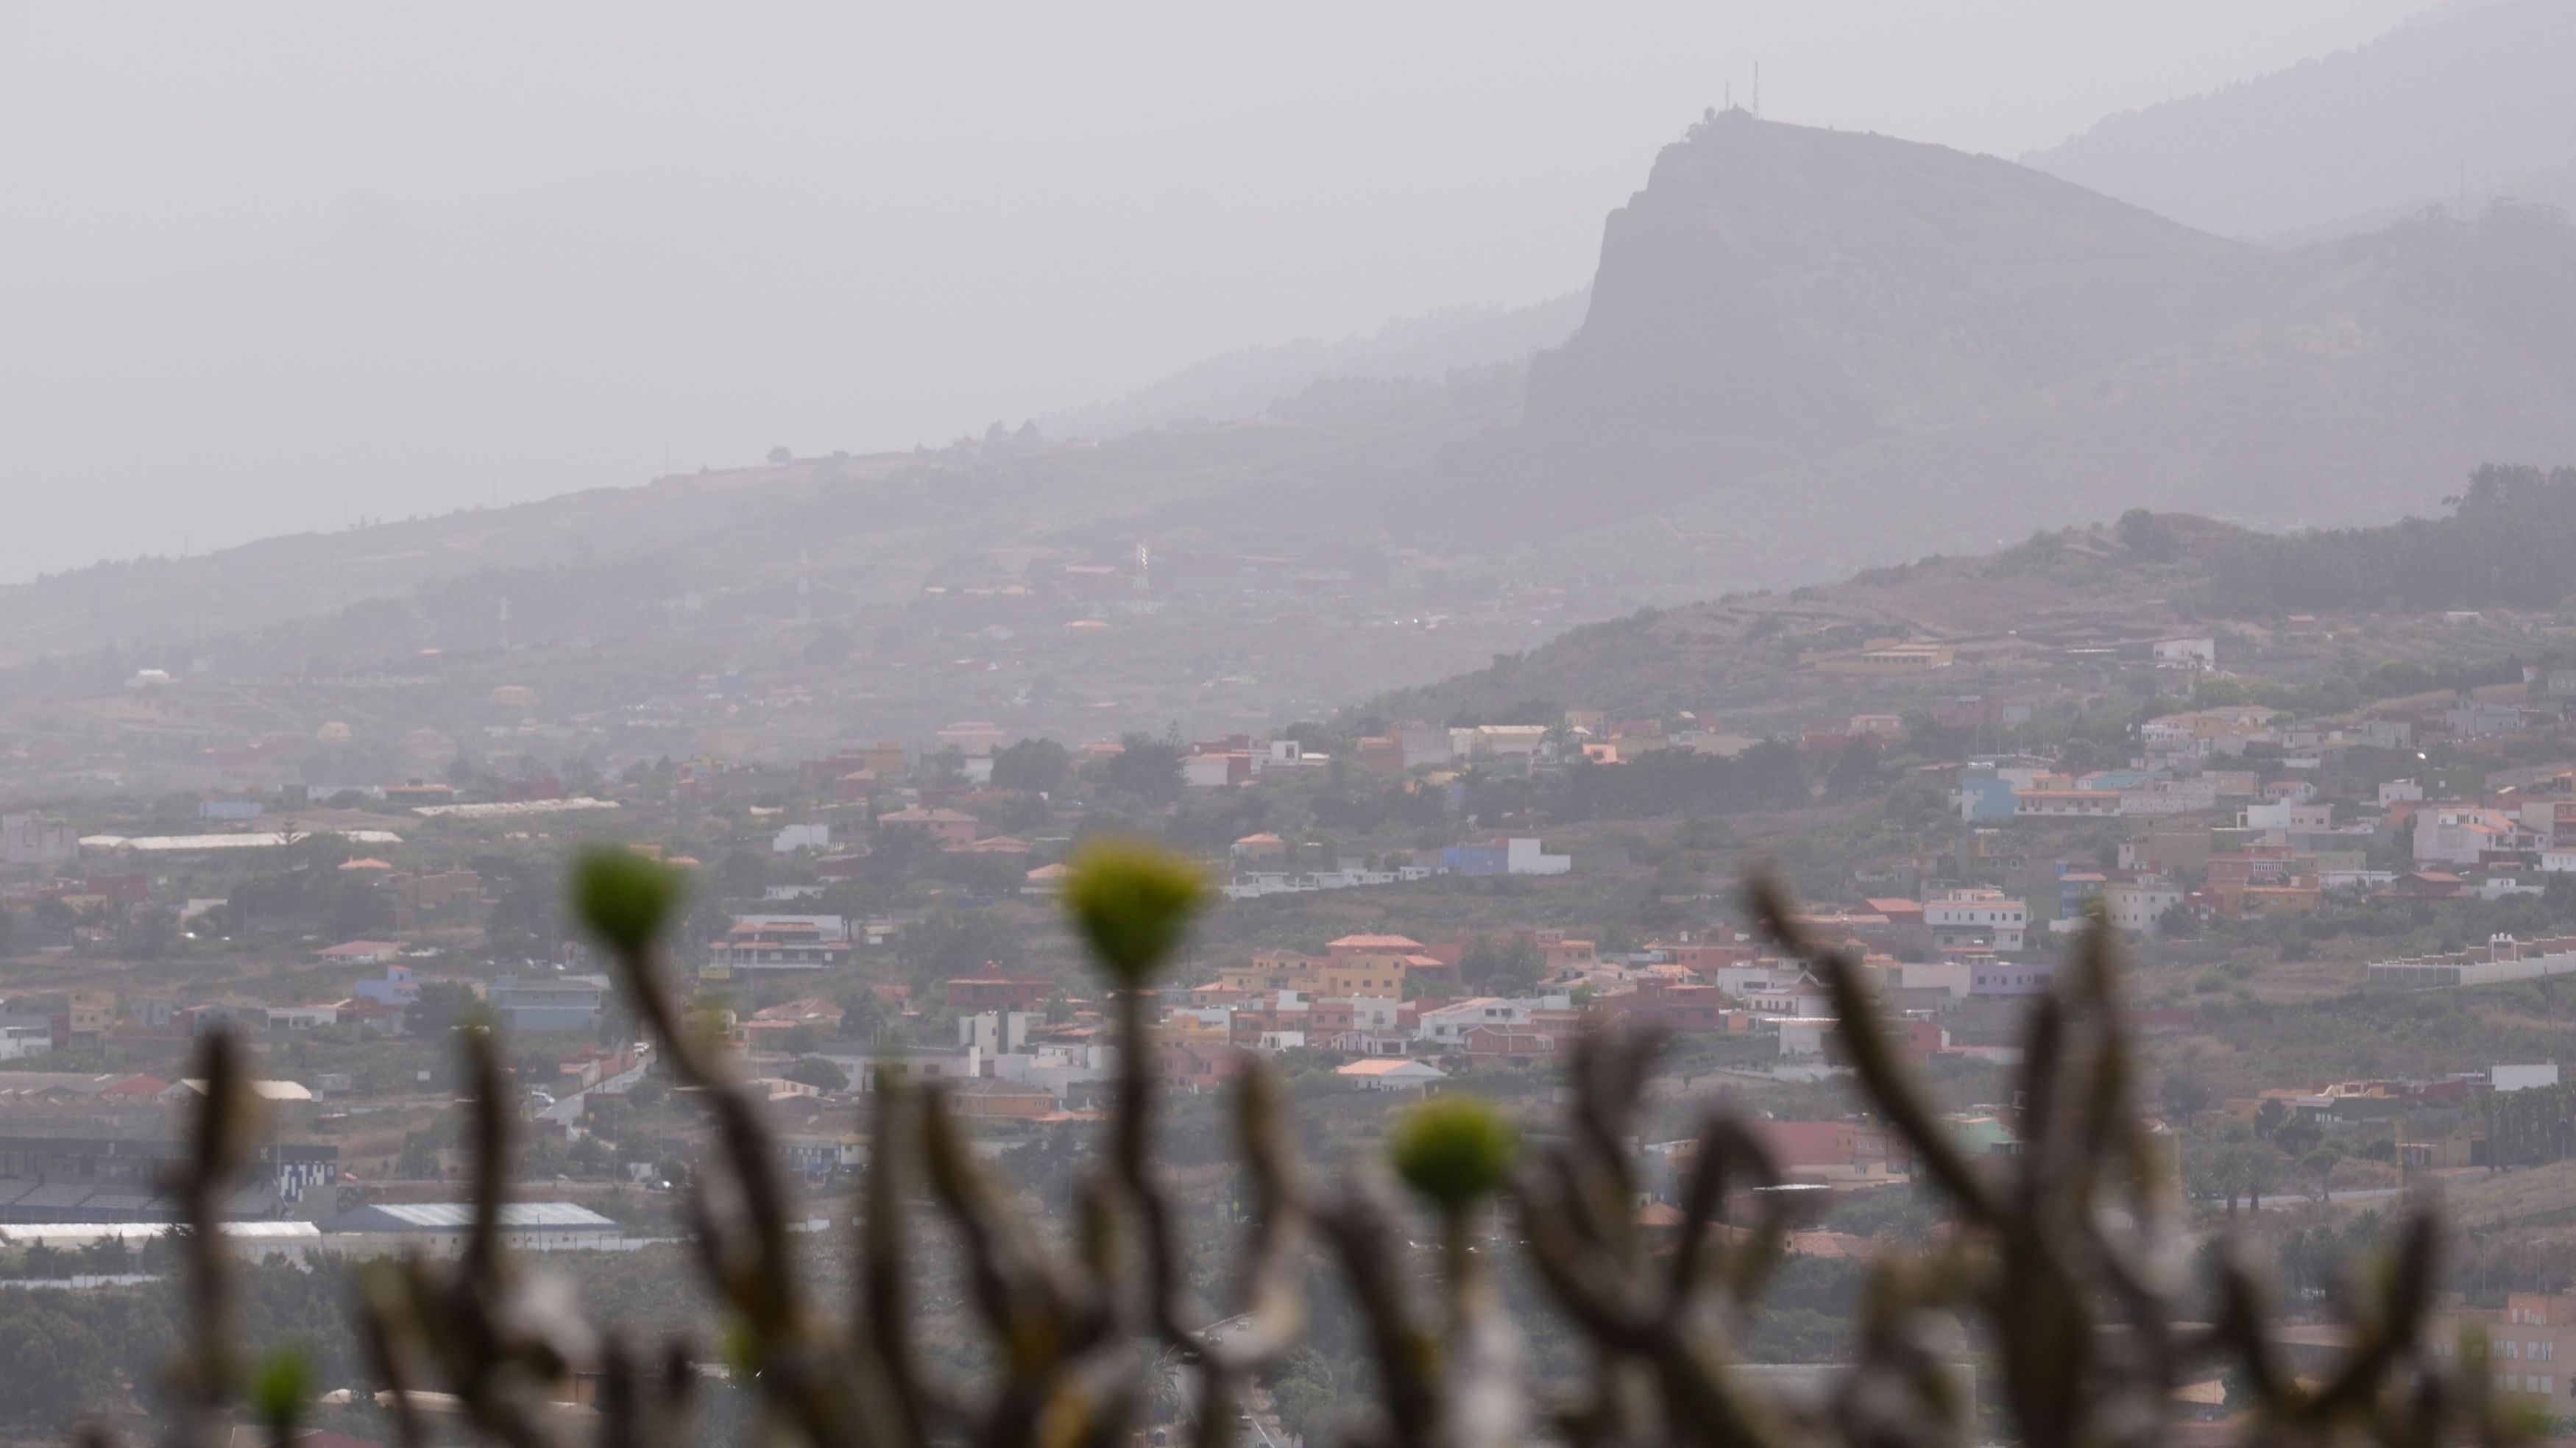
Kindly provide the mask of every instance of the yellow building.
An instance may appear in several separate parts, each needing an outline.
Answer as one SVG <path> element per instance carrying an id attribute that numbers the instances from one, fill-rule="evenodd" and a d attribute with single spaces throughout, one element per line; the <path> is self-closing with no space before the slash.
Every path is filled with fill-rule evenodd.
<path id="1" fill-rule="evenodd" d="M 1328 944 L 1328 957 L 1321 970 L 1316 993 L 1323 998 L 1403 998 L 1408 959 L 1424 951 L 1422 943 L 1401 935 L 1358 934 L 1342 937 Z"/>
<path id="2" fill-rule="evenodd" d="M 1320 998 L 1337 999 L 1360 997 L 1403 999 L 1407 965 L 1403 955 L 1364 955 L 1332 960 L 1323 965 L 1316 993 Z"/>
<path id="3" fill-rule="evenodd" d="M 2532 1407 L 2554 1416 L 2566 1416 L 2576 1399 L 2576 1294 L 2511 1293 L 2503 1310 L 2465 1309 L 2437 1315 L 2428 1332 L 2428 1344 L 2436 1357 L 2459 1360 L 2463 1370 L 2488 1372 L 2488 1386 L 2502 1404 Z M 2570 1346 L 2570 1372 L 2561 1373 L 2556 1366 L 2558 1346 Z"/>
<path id="4" fill-rule="evenodd" d="M 1163 1019 L 1156 1028 L 1156 1038 L 1159 1045 L 1221 1046 L 1229 1043 L 1229 1031 L 1221 1015 L 1213 1017 L 1189 1012 L 1174 1012 Z"/>
<path id="5" fill-rule="evenodd" d="M 1306 994 L 1318 994 L 1324 961 L 1294 952 L 1273 950 L 1255 952 L 1249 964 L 1221 966 L 1218 971 L 1220 982 L 1230 988 L 1251 992 L 1291 990 Z"/>
<path id="6" fill-rule="evenodd" d="M 1403 998 L 1408 958 L 1423 949 L 1419 943 L 1402 936 L 1349 936 L 1332 943 L 1328 957 L 1319 959 L 1288 951 L 1256 952 L 1248 964 L 1221 966 L 1217 972 L 1222 986 L 1248 992 L 1293 991 L 1311 998 Z"/>

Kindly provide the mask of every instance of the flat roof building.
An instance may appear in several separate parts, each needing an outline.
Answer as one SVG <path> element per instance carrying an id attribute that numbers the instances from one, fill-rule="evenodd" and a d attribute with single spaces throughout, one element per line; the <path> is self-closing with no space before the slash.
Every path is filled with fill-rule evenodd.
<path id="1" fill-rule="evenodd" d="M 327 1250 L 355 1256 L 389 1255 L 415 1249 L 434 1256 L 458 1256 L 471 1234 L 474 1209 L 470 1203 L 431 1203 L 375 1204 L 341 1213 L 319 1224 Z M 498 1223 L 503 1246 L 524 1251 L 601 1249 L 614 1245 L 623 1235 L 617 1222 L 584 1207 L 564 1202 L 526 1202 L 502 1204 Z"/>

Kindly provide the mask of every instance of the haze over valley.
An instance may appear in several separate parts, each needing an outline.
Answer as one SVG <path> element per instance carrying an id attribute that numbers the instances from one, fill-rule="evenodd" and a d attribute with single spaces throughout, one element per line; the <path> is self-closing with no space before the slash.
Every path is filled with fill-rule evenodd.
<path id="1" fill-rule="evenodd" d="M 0 6 L 0 478 L 0 1445 L 569 1448 L 1540 1448 L 2160 1448 L 2576 1441 L 2576 1038 L 2576 5 L 2563 0 L 1748 0 L 1724 5 L 919 8 L 445 7 L 412 14 L 267 1 L 213 11 Z"/>

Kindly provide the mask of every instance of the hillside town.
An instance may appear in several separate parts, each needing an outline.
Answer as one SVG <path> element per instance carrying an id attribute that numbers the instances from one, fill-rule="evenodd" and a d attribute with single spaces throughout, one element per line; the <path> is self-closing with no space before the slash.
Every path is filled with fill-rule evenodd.
<path id="1" fill-rule="evenodd" d="M 0 546 L 0 1448 L 2449 1448 L 2575 1448 L 2576 1068 L 2576 5 L 2564 0 L 1817 6 L 327 7 L 0 11 L 10 198 Z"/>
<path id="2" fill-rule="evenodd" d="M 2059 699 L 1945 689 L 1969 648 L 1870 642 L 1804 658 L 1804 672 L 1880 707 L 1748 738 L 1711 710 L 1637 719 L 1585 707 L 1515 722 L 1302 726 L 1276 734 L 1052 744 L 975 721 L 778 760 L 639 759 L 580 776 L 468 765 L 382 786 L 300 780 L 143 802 L 96 795 L 0 816 L 9 981 L 0 1027 L 0 1224 L 63 1231 L 169 1219 L 151 1184 L 193 1039 L 221 1027 L 259 1043 L 282 1130 L 247 1221 L 306 1222 L 348 1251 L 409 1239 L 385 1212 L 452 1201 L 445 1028 L 487 1018 L 506 1034 L 554 1182 L 535 1193 L 586 1215 L 565 1245 L 669 1230 L 651 1193 L 685 1173 L 673 1103 L 590 944 L 563 924 L 554 876 L 569 841 L 619 839 L 698 882 L 683 966 L 693 1012 L 768 1094 L 797 1178 L 821 1188 L 867 1158 L 866 1096 L 888 1075 L 944 1084 L 959 1115 L 1008 1142 L 1094 1122 L 1116 1066 L 1100 998 L 1054 926 L 1049 905 L 1085 832 L 1145 825 L 1196 848 L 1222 901 L 1188 973 L 1157 999 L 1153 1074 L 1183 1095 L 1218 1090 L 1260 1056 L 1360 1114 L 1458 1083 L 1539 1082 L 1588 1030 L 1671 1036 L 1682 1077 L 1767 1103 L 1767 1139 L 1792 1177 L 1847 1192 L 1909 1181 L 1901 1149 L 1802 1092 L 1843 1069 L 1825 984 L 1754 937 L 1714 856 L 1763 852 L 1771 828 L 1848 798 L 1871 828 L 1832 864 L 1791 859 L 1812 936 L 1856 953 L 1907 1053 L 1966 1091 L 1954 1119 L 1985 1151 L 2011 1151 L 2014 1111 L 2004 1084 L 2029 1002 L 2050 992 L 2075 932 L 2098 912 L 2142 962 L 2130 1020 L 2165 1050 L 2201 1050 L 2271 1003 L 2540 981 L 2575 969 L 2576 760 L 2566 727 L 2576 671 L 2555 668 L 2323 714 L 2247 702 L 2211 636 L 2125 644 L 2151 697 L 2189 706 L 2139 712 L 2114 758 Z M 2210 1207 L 2284 1188 L 2323 1145 L 2356 1182 L 2510 1163 L 2495 1100 L 2557 1085 L 2556 1062 L 2516 1060 L 2495 1048 L 2344 1061 L 2322 1048 L 2241 1064 L 2165 1103 L 2184 1171 Z M 2283 1120 L 2318 1139 L 2249 1176 L 2225 1132 Z M 1630 776 L 1672 798 L 1588 813 L 1567 801 L 1618 798 Z M 1940 758 L 1983 736 L 2019 747 Z"/>

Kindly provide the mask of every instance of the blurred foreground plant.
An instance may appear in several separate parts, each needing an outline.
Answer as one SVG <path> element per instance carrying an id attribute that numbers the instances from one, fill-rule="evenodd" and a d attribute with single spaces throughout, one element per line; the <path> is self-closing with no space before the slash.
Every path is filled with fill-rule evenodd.
<path id="1" fill-rule="evenodd" d="M 2214 1325 L 2179 1321 L 2174 1175 L 2139 1104 L 2139 1068 L 2120 1018 L 2113 939 L 2097 916 L 2057 991 L 2035 1006 L 2019 1078 L 2021 1155 L 1971 1160 L 1894 1044 L 1859 961 L 1804 938 L 1779 887 L 1756 878 L 1749 901 L 1772 940 L 1825 979 L 1864 1104 L 1904 1141 L 1957 1227 L 1926 1253 L 1879 1266 L 1837 1392 L 1798 1402 L 1760 1389 L 1731 1348 L 1784 1239 L 1779 1173 L 1754 1132 L 1721 1113 L 1698 1129 L 1675 1239 L 1657 1244 L 1637 1230 L 1633 1130 L 1658 1040 L 1592 1033 L 1572 1053 L 1569 1119 L 1530 1151 L 1495 1108 L 1470 1096 L 1433 1096 L 1395 1125 L 1390 1165 L 1325 1191 L 1302 1168 L 1270 1073 L 1255 1060 L 1236 1089 L 1237 1131 L 1253 1192 L 1235 1315 L 1188 1300 L 1172 1201 L 1152 1163 L 1153 991 L 1206 897 L 1194 866 L 1150 846 L 1112 842 L 1078 858 L 1064 900 L 1112 989 L 1118 1065 L 1107 1152 L 1081 1180 L 1074 1230 L 1052 1243 L 981 1166 L 941 1092 L 882 1078 L 858 1224 L 855 1302 L 816 1302 L 800 1279 L 789 1236 L 790 1205 L 760 1108 L 687 1021 L 661 941 L 682 887 L 669 869 L 620 849 L 590 853 L 576 868 L 572 896 L 675 1075 L 705 1101 L 716 1142 L 688 1203 L 701 1266 L 734 1324 L 729 1356 L 759 1396 L 765 1440 L 838 1448 L 1071 1448 L 1130 1443 L 1150 1400 L 1137 1342 L 1157 1341 L 1198 1371 L 1190 1443 L 1224 1448 L 1249 1379 L 1298 1343 L 1306 1317 L 1296 1272 L 1310 1230 L 1329 1244 L 1374 1350 L 1377 1399 L 1351 1432 L 1370 1448 L 1503 1448 L 1545 1431 L 1583 1445 L 1949 1447 L 1979 1438 L 1952 1364 L 1964 1334 L 1997 1385 L 2013 1440 L 2038 1448 L 2146 1448 L 2166 1438 L 2184 1375 L 2226 1369 L 2254 1396 L 2248 1443 L 2500 1441 L 2479 1374 L 2454 1375 L 2423 1340 L 2437 1241 L 2430 1215 L 2410 1216 L 2330 1372 L 2302 1380 L 2281 1357 L 2257 1276 L 2230 1260 Z M 517 1267 L 498 1239 L 512 1100 L 488 1034 L 466 1031 L 473 1107 L 473 1230 L 458 1260 L 375 1263 L 361 1277 L 364 1338 L 404 1448 L 428 1441 L 420 1406 L 442 1393 L 479 1435 L 521 1448 L 683 1443 L 697 1352 L 685 1341 L 646 1347 L 591 1330 L 562 1296 Z M 180 1175 L 196 1311 L 171 1383 L 177 1448 L 216 1448 L 244 1374 L 227 1344 L 228 1280 L 216 1207 L 248 1154 L 251 1096 L 237 1046 L 210 1040 L 194 1154 Z M 1515 1201 L 1536 1273 L 1574 1324 L 1590 1360 L 1574 1401 L 1532 1403 L 1518 1333 L 1470 1241 L 1478 1212 Z M 971 1387 L 929 1364 L 915 1342 L 906 1203 L 924 1186 L 963 1242 L 973 1304 L 997 1347 L 991 1380 Z M 1441 1225 L 1436 1301 L 1419 1301 L 1395 1180 L 1422 1197 Z M 258 1416 L 279 1442 L 293 1429 L 297 1374 L 289 1363 L 261 1371 Z M 601 1374 L 596 1415 L 564 1411 L 566 1376 L 587 1363 Z"/>

